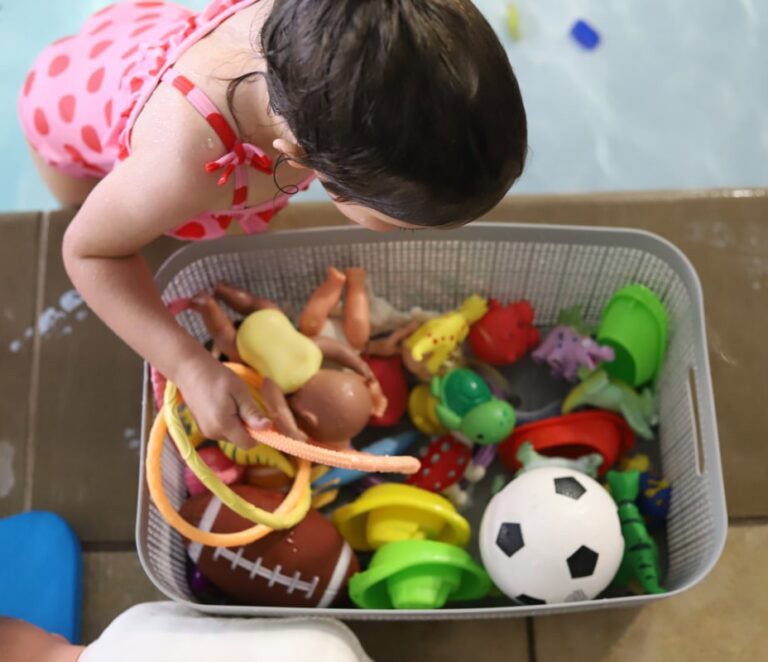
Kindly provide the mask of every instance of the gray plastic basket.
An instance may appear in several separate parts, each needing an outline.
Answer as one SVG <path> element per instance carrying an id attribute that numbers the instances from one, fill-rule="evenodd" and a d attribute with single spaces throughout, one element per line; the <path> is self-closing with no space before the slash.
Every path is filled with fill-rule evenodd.
<path id="1" fill-rule="evenodd" d="M 660 455 L 663 471 L 673 485 L 672 507 L 667 525 L 667 594 L 612 598 L 572 604 L 522 606 L 494 603 L 432 611 L 280 608 L 206 605 L 198 603 L 188 589 L 185 572 L 185 548 L 181 537 L 165 523 L 151 502 L 145 482 L 144 461 L 149 428 L 155 413 L 148 381 L 144 380 L 142 450 L 137 525 L 137 547 L 144 569 L 159 590 L 173 600 L 207 613 L 238 615 L 329 615 L 346 619 L 446 619 L 518 616 L 636 605 L 676 595 L 698 583 L 714 566 L 725 543 L 727 519 L 706 339 L 701 284 L 691 264 L 677 248 L 655 235 L 634 230 L 489 224 L 480 223 L 452 232 L 432 231 L 378 235 L 358 228 L 335 228 L 222 239 L 218 242 L 193 244 L 172 255 L 156 277 L 165 302 L 189 296 L 224 280 L 280 302 L 291 312 L 296 313 L 323 277 L 327 266 L 365 266 L 375 292 L 403 309 L 416 305 L 437 310 L 450 310 L 472 292 L 506 301 L 525 297 L 533 303 L 539 325 L 553 325 L 561 309 L 582 303 L 587 322 L 595 323 L 611 293 L 629 282 L 643 282 L 660 295 L 670 315 L 670 346 L 660 383 Z M 182 467 L 167 439 L 163 454 L 164 485 L 172 502 L 179 508 L 185 493 Z M 183 313 L 178 322 L 201 342 L 208 336 L 197 315 Z M 480 522 L 470 516 L 474 530 Z"/>

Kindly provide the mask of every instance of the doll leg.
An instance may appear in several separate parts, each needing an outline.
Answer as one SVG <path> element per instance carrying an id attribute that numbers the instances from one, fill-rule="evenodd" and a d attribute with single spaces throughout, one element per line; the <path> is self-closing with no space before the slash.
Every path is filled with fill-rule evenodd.
<path id="1" fill-rule="evenodd" d="M 310 337 L 318 335 L 322 329 L 330 313 L 340 300 L 346 277 L 343 273 L 333 267 L 328 267 L 327 280 L 316 289 L 302 311 L 299 322 L 299 328 L 302 333 Z"/>
<path id="2" fill-rule="evenodd" d="M 344 308 L 344 330 L 346 338 L 354 349 L 360 351 L 364 349 L 370 337 L 370 311 L 367 291 L 365 286 L 366 272 L 361 268 L 351 268 L 346 270 L 347 290 Z"/>
<path id="3" fill-rule="evenodd" d="M 189 307 L 200 314 L 207 329 L 216 347 L 234 362 L 242 362 L 236 348 L 236 328 L 224 311 L 210 294 L 202 294 L 193 298 Z"/>
<path id="4" fill-rule="evenodd" d="M 223 301 L 236 311 L 241 314 L 246 316 L 256 311 L 264 309 L 273 309 L 280 310 L 279 306 L 270 300 L 256 296 L 245 290 L 221 282 L 216 285 L 214 292 L 214 297 Z"/>

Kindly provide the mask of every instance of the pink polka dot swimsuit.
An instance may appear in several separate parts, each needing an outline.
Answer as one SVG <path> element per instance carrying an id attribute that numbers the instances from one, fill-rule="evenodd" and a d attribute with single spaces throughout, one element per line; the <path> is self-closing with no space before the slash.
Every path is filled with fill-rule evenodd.
<path id="1" fill-rule="evenodd" d="M 221 112 L 204 93 L 172 68 L 182 53 L 238 11 L 259 0 L 214 0 L 199 14 L 169 2 L 129 2 L 110 5 L 87 20 L 78 34 L 56 41 L 38 56 L 19 96 L 19 112 L 23 129 L 29 142 L 47 163 L 66 174 L 77 177 L 103 177 L 113 169 L 116 163 L 129 155 L 131 132 L 137 118 L 155 88 L 161 83 L 171 85 L 190 102 L 216 132 L 226 151 L 220 158 L 207 164 L 206 168 L 222 185 L 235 178 L 232 209 L 201 214 L 170 233 L 177 238 L 196 240 L 222 237 L 235 221 L 246 234 L 265 231 L 273 215 L 288 204 L 288 196 L 283 195 L 254 207 L 246 207 L 249 167 L 267 173 L 272 173 L 272 160 L 255 145 L 241 142 Z M 299 187 L 303 190 L 309 185 L 310 178 Z"/>

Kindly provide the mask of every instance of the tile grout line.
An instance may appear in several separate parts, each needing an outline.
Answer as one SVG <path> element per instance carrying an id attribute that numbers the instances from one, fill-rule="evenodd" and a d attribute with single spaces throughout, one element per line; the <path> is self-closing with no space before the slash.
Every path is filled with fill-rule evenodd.
<path id="1" fill-rule="evenodd" d="M 37 265 L 37 278 L 35 296 L 35 305 L 33 325 L 33 338 L 30 385 L 28 396 L 29 407 L 27 423 L 25 486 L 23 509 L 27 511 L 32 509 L 33 482 L 35 463 L 35 438 L 40 375 L 41 349 L 41 338 L 38 321 L 42 312 L 45 289 L 45 281 L 47 273 L 47 257 L 50 217 L 50 212 L 44 212 L 41 216 L 38 260 Z"/>
<path id="2" fill-rule="evenodd" d="M 526 622 L 527 648 L 528 658 L 528 662 L 537 662 L 535 634 L 535 618 L 530 616 L 525 618 Z"/>
<path id="3" fill-rule="evenodd" d="M 756 516 L 730 516 L 728 519 L 728 525 L 737 527 L 744 526 L 755 526 L 768 525 L 768 515 L 758 515 Z"/>
<path id="4" fill-rule="evenodd" d="M 120 540 L 116 541 L 81 541 L 81 548 L 84 553 L 113 553 L 136 552 L 136 542 L 133 540 L 127 540 L 125 541 Z"/>

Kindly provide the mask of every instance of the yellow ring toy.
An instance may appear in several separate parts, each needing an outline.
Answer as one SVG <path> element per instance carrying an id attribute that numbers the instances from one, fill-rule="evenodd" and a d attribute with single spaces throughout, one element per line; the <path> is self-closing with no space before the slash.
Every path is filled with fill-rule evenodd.
<path id="1" fill-rule="evenodd" d="M 238 515 L 253 522 L 279 530 L 291 528 L 300 522 L 306 515 L 310 506 L 310 499 L 305 499 L 301 506 L 281 516 L 257 507 L 241 498 L 224 483 L 202 459 L 186 436 L 176 406 L 179 400 L 179 390 L 173 382 L 167 380 L 164 401 L 165 421 L 171 438 L 174 442 L 182 458 L 195 476 L 225 505 Z"/>
<path id="2" fill-rule="evenodd" d="M 181 517 L 170 502 L 163 487 L 161 464 L 163 444 L 167 431 L 162 409 L 155 419 L 148 441 L 146 466 L 148 488 L 152 499 L 161 515 L 169 525 L 190 541 L 213 547 L 236 547 L 245 546 L 262 538 L 274 530 L 261 524 L 236 533 L 222 534 L 204 531 L 192 525 Z M 300 461 L 296 478 L 289 493 L 273 514 L 277 515 L 286 513 L 297 507 L 304 508 L 304 503 L 311 498 L 309 486 L 310 463 Z"/>
<path id="3" fill-rule="evenodd" d="M 148 488 L 152 499 L 161 515 L 169 525 L 190 541 L 213 547 L 238 547 L 247 545 L 266 536 L 274 530 L 262 523 L 238 533 L 222 534 L 200 530 L 181 517 L 170 502 L 165 492 L 162 479 L 162 450 L 165 437 L 168 432 L 165 417 L 165 406 L 156 417 L 151 430 L 148 443 L 146 465 Z M 297 474 L 291 489 L 283 501 L 271 515 L 276 516 L 291 516 L 298 512 L 302 513 L 299 522 L 308 511 L 311 500 L 310 480 L 311 464 L 307 461 L 299 459 Z M 237 364 L 226 364 L 255 390 L 262 383 L 257 373 Z M 225 490 L 229 489 L 222 483 Z"/>

